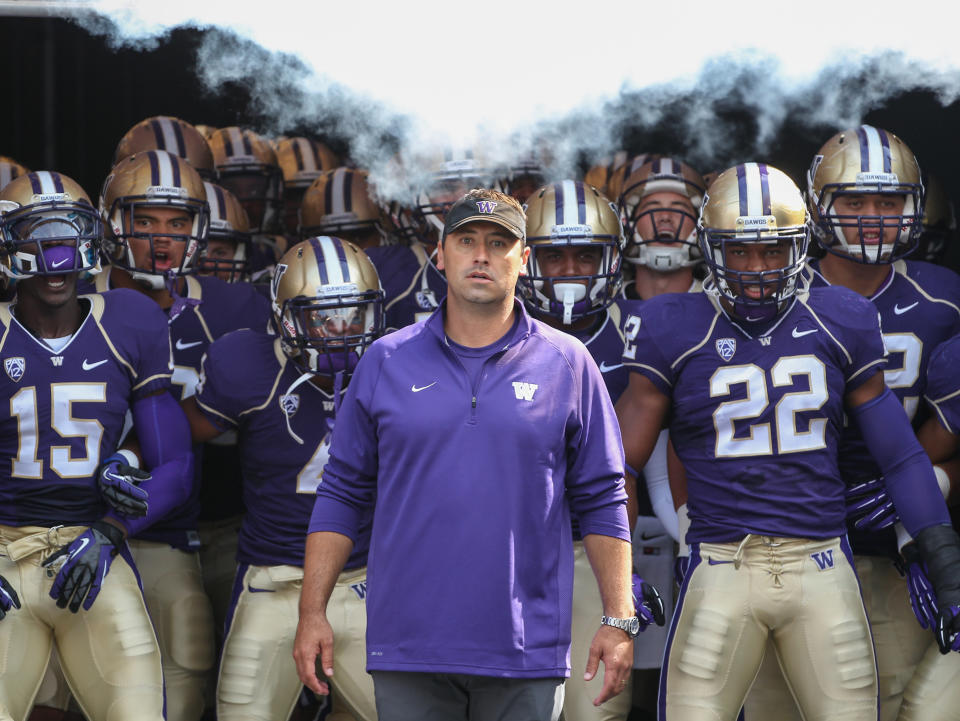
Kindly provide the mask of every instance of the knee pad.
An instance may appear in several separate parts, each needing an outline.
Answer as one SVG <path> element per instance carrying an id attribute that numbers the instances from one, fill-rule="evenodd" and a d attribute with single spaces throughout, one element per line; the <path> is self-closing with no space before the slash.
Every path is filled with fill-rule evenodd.
<path id="1" fill-rule="evenodd" d="M 210 602 L 204 593 L 190 592 L 176 600 L 167 607 L 168 618 L 165 625 L 168 630 L 168 642 L 166 651 L 175 664 L 186 670 L 200 672 L 211 669 L 214 662 L 214 623 Z"/>

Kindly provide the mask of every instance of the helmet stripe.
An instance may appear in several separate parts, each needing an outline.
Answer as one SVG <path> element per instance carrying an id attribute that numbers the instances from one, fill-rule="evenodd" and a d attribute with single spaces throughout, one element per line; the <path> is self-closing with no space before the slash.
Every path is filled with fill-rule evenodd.
<path id="1" fill-rule="evenodd" d="M 325 261 L 325 254 L 322 245 L 324 238 L 311 238 L 309 242 L 314 253 L 320 277 L 321 283 L 324 285 L 328 283 L 327 265 Z"/>
<path id="2" fill-rule="evenodd" d="M 61 175 L 56 172 L 51 172 L 50 174 L 54 187 L 55 193 L 64 193 L 65 191 L 63 184 Z"/>
<path id="3" fill-rule="evenodd" d="M 213 187 L 215 192 L 216 204 L 216 218 L 219 220 L 226 220 L 227 218 L 226 203 L 224 193 L 222 187 L 215 185 Z"/>
<path id="4" fill-rule="evenodd" d="M 174 133 L 177 150 L 176 154 L 183 158 L 187 158 L 187 153 L 186 144 L 183 135 L 181 124 L 170 119 L 169 123 Z"/>
<path id="5" fill-rule="evenodd" d="M 344 168 L 339 168 L 334 172 L 332 180 L 332 204 L 328 205 L 328 213 L 335 214 L 340 214 L 346 212 L 344 201 L 344 176 L 346 172 Z"/>
<path id="6" fill-rule="evenodd" d="M 352 183 L 353 173 L 345 171 L 343 175 L 343 200 L 345 212 L 352 212 Z"/>
<path id="7" fill-rule="evenodd" d="M 341 282 L 349 282 L 351 278 L 349 265 L 347 261 L 345 248 L 341 242 L 334 242 L 331 238 L 330 242 L 334 247 L 336 252 L 342 278 Z"/>
<path id="8" fill-rule="evenodd" d="M 738 186 L 739 212 L 739 216 L 749 216 L 749 201 L 747 187 L 747 179 L 746 177 L 747 165 L 741 164 L 736 167 Z"/>
<path id="9" fill-rule="evenodd" d="M 559 183 L 554 184 L 555 204 L 555 225 L 563 225 L 564 214 L 563 209 L 564 199 L 563 186 Z"/>
<path id="10" fill-rule="evenodd" d="M 302 171 L 305 169 L 303 156 L 300 144 L 301 139 L 297 138 L 291 144 L 293 154 L 297 170 Z"/>
<path id="11" fill-rule="evenodd" d="M 334 200 L 333 187 L 336 176 L 339 171 L 339 168 L 327 178 L 324 187 L 324 209 L 327 215 L 335 211 L 333 211 Z"/>
<path id="12" fill-rule="evenodd" d="M 34 195 L 39 195 L 43 193 L 43 180 L 40 175 L 43 171 L 29 173 L 29 176 L 32 190 Z"/>
<path id="13" fill-rule="evenodd" d="M 772 215 L 772 208 L 770 195 L 768 166 L 765 164 L 759 164 L 758 166 L 760 177 L 760 183 L 762 210 L 762 215 L 767 216 Z"/>
<path id="14" fill-rule="evenodd" d="M 163 130 L 158 119 L 152 119 L 149 124 L 154 136 L 154 140 L 158 149 L 166 149 L 166 143 Z"/>
<path id="15" fill-rule="evenodd" d="M 237 136 L 239 132 L 238 128 L 233 127 L 228 130 L 227 136 L 223 141 L 226 158 L 232 158 L 236 153 L 235 145 L 239 142 Z"/>
<path id="16" fill-rule="evenodd" d="M 889 141 L 889 137 L 886 131 L 878 130 L 878 133 L 881 143 L 883 158 L 883 169 L 886 174 L 892 172 L 892 165 L 891 150 Z"/>
<path id="17" fill-rule="evenodd" d="M 249 133 L 243 132 L 241 135 L 243 147 L 245 154 L 252 157 L 253 153 L 252 144 Z"/>
<path id="18" fill-rule="evenodd" d="M 580 181 L 575 183 L 577 203 L 577 224 L 586 226 L 587 222 L 585 196 L 585 190 L 583 185 Z"/>
<path id="19" fill-rule="evenodd" d="M 868 125 L 863 125 L 858 128 L 858 136 L 860 144 L 861 162 L 861 172 L 884 173 L 891 173 L 892 167 L 889 140 L 885 132 Z"/>
<path id="20" fill-rule="evenodd" d="M 151 186 L 160 186 L 160 171 L 158 157 L 158 153 L 155 151 L 149 151 L 147 153 L 151 171 Z"/>

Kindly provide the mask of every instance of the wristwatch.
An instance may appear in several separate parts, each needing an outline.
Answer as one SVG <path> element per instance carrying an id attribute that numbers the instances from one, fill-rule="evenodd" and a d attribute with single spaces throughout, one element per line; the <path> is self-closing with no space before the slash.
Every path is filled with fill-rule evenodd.
<path id="1" fill-rule="evenodd" d="M 640 631 L 640 623 L 636 616 L 628 618 L 616 618 L 603 615 L 601 618 L 601 625 L 606 625 L 614 627 L 624 631 L 632 638 L 636 638 Z"/>

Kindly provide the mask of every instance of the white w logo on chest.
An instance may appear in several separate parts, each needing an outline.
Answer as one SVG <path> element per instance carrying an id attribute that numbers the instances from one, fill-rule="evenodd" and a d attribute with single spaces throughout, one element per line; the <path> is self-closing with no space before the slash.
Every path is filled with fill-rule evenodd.
<path id="1" fill-rule="evenodd" d="M 535 393 L 538 388 L 538 384 L 535 384 L 523 382 L 512 382 L 512 383 L 517 400 L 521 400 L 532 401 Z"/>

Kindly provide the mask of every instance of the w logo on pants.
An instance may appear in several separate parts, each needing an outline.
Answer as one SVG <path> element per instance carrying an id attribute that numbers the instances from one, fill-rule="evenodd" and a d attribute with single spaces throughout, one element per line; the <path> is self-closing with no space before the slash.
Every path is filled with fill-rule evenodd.
<path id="1" fill-rule="evenodd" d="M 822 571 L 834 567 L 833 553 L 833 549 L 811 554 L 811 558 L 816 562 L 818 569 Z"/>
<path id="2" fill-rule="evenodd" d="M 512 382 L 516 397 L 519 400 L 532 401 L 536 390 L 538 389 L 538 385 L 524 382 Z"/>

